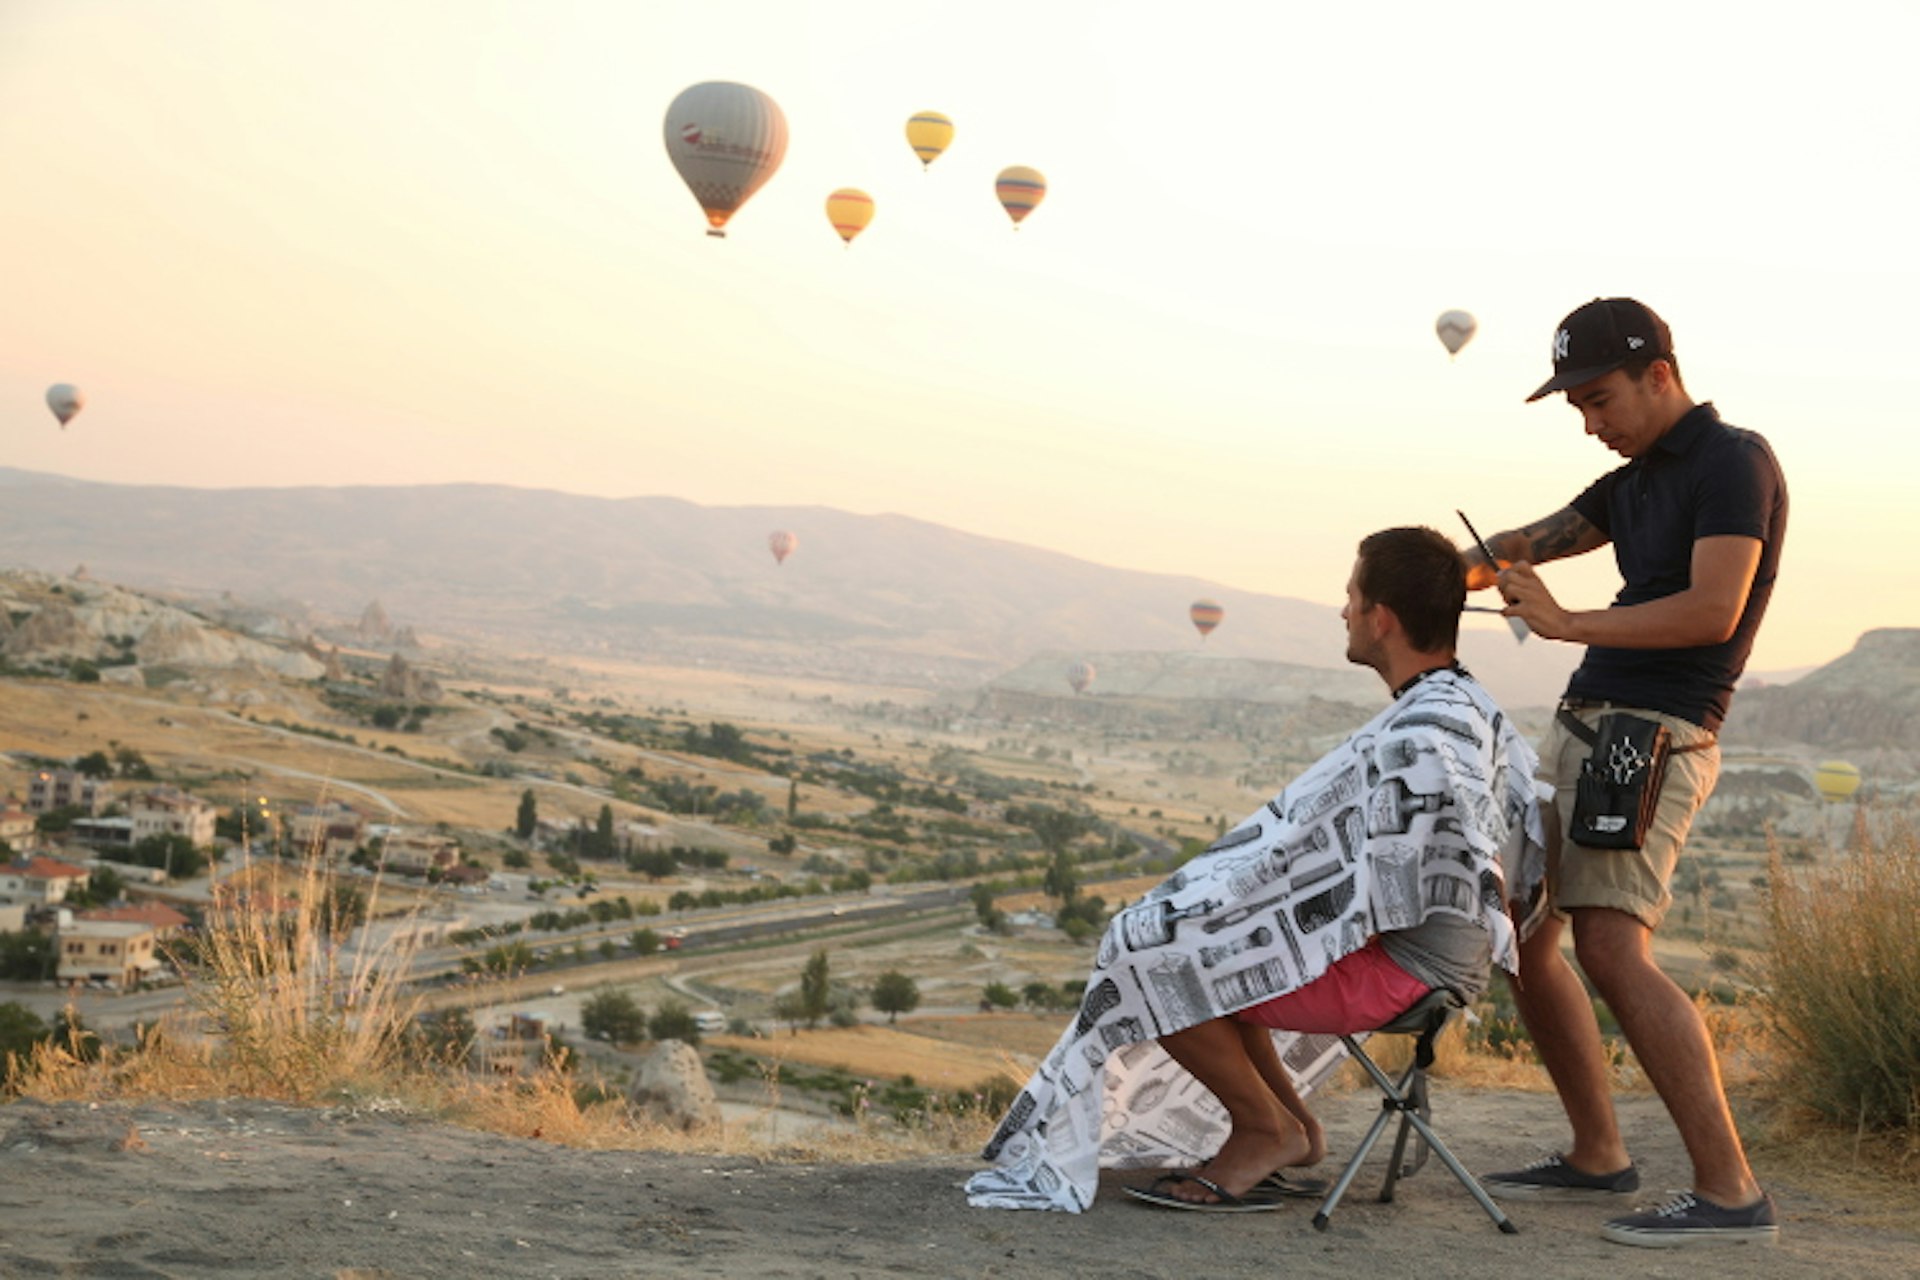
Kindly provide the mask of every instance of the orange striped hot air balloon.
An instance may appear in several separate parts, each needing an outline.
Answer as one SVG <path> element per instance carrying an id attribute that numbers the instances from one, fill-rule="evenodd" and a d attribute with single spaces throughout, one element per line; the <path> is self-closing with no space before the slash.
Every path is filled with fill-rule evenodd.
<path id="1" fill-rule="evenodd" d="M 1191 622 L 1200 634 L 1203 640 L 1217 627 L 1224 617 L 1224 609 L 1219 603 L 1209 599 L 1202 599 L 1194 602 L 1190 607 L 1189 615 Z"/>
<path id="2" fill-rule="evenodd" d="M 950 143 L 954 134 L 954 126 L 950 118 L 939 112 L 923 111 L 911 116 L 906 126 L 906 137 L 925 169 L 940 156 Z"/>
<path id="3" fill-rule="evenodd" d="M 830 194 L 826 202 L 827 214 L 835 230 L 848 245 L 871 222 L 874 212 L 874 202 L 866 192 L 853 188 L 841 188 Z"/>
<path id="4" fill-rule="evenodd" d="M 1043 200 L 1047 191 L 1046 179 L 1038 170 L 1024 166 L 1012 166 L 1002 170 L 996 178 L 995 189 L 997 197 L 1018 230 L 1020 224 Z"/>

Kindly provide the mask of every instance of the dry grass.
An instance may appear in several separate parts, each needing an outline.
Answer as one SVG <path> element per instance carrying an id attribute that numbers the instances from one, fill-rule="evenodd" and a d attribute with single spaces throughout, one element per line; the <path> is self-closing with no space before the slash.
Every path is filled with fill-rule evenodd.
<path id="1" fill-rule="evenodd" d="M 1010 1055 L 1001 1049 L 918 1034 L 909 1026 L 897 1028 L 869 1025 L 801 1031 L 793 1035 L 781 1034 L 768 1040 L 744 1040 L 717 1036 L 714 1041 L 768 1059 L 842 1069 L 854 1076 L 886 1080 L 908 1075 L 921 1087 L 943 1090 L 967 1090 L 987 1079 L 1005 1073 Z M 1024 1080 L 1031 1066 L 1021 1071 L 1017 1079 Z M 1057 1040 L 1059 1021 L 1056 1017 L 1054 1035 Z"/>
<path id="2" fill-rule="evenodd" d="M 1777 856 L 1770 867 L 1769 919 L 1771 931 L 1760 1007 L 1773 1040 L 1765 1080 L 1773 1098 L 1851 1134 L 1856 1147 L 1876 1146 L 1911 1178 L 1920 1178 L 1920 927 L 1920 843 L 1908 832 L 1878 848 L 1861 829 L 1855 851 L 1828 867 L 1799 876 L 1788 873 Z"/>

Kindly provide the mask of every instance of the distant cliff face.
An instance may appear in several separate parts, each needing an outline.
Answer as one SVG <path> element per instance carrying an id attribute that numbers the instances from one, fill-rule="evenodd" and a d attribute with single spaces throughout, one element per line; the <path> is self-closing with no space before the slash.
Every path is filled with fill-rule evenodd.
<path id="1" fill-rule="evenodd" d="M 1745 689 L 1736 696 L 1724 737 L 1732 745 L 1806 744 L 1853 758 L 1883 759 L 1890 763 L 1920 760 L 1920 628 L 1888 628 L 1866 632 L 1848 654 L 1786 686 Z"/>
<path id="2" fill-rule="evenodd" d="M 0 574 L 0 614 L 18 617 L 0 643 L 0 655 L 20 665 L 61 664 L 77 659 L 109 666 L 117 673 L 158 666 L 198 669 L 255 668 L 298 679 L 315 679 L 324 671 L 321 662 L 302 651 L 226 631 L 182 609 L 112 585 L 27 574 Z"/>

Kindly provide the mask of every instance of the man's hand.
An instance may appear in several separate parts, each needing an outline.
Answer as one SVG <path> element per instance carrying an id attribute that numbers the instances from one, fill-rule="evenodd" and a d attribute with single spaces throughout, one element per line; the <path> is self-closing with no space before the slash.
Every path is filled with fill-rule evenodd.
<path id="1" fill-rule="evenodd" d="M 1521 561 L 1502 570 L 1497 577 L 1497 585 L 1507 606 L 1502 612 L 1505 617 L 1522 619 L 1533 633 L 1547 639 L 1562 640 L 1571 638 L 1572 614 L 1560 606 L 1531 563 Z"/>

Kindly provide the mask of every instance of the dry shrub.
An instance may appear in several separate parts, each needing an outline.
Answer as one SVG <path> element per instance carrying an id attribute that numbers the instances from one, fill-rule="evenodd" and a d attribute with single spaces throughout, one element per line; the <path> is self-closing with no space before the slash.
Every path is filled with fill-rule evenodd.
<path id="1" fill-rule="evenodd" d="M 393 946 L 345 945 L 349 931 L 339 914 L 335 879 L 322 858 L 310 854 L 287 879 L 255 876 L 247 863 L 227 879 L 229 884 L 254 883 L 256 892 L 216 894 L 189 958 L 175 957 L 185 985 L 186 1008 L 141 1031 L 135 1046 L 107 1046 L 97 1055 L 76 1054 L 67 1047 L 44 1044 L 10 1071 L 6 1090 L 46 1098 L 251 1096 L 294 1102 L 391 1087 L 402 1068 L 400 1053 L 418 1001 L 404 993 L 403 980 L 416 950 L 413 931 L 402 927 Z"/>
<path id="2" fill-rule="evenodd" d="M 1779 1096 L 1831 1122 L 1866 1133 L 1902 1136 L 1909 1160 L 1920 1155 L 1920 989 L 1920 843 L 1906 830 L 1880 848 L 1862 831 L 1855 850 L 1830 867 L 1798 875 L 1787 872 L 1777 851 L 1770 860 L 1768 905 L 1769 949 L 1764 961 L 1763 1008 L 1776 1045 L 1772 1083 Z"/>

